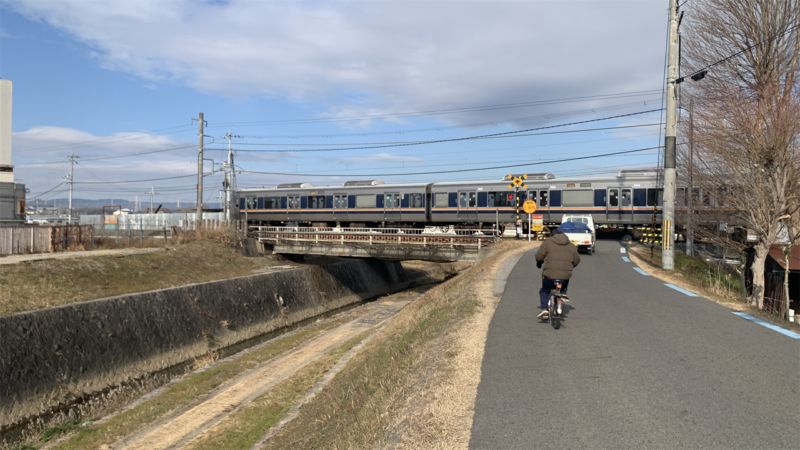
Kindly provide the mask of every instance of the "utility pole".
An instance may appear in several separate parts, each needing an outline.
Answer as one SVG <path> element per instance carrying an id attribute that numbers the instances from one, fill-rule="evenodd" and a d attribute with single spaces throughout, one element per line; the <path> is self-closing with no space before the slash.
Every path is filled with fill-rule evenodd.
<path id="1" fill-rule="evenodd" d="M 158 195 L 159 193 L 154 191 L 154 187 L 151 187 L 151 190 L 145 193 L 150 195 L 150 208 L 149 213 L 152 214 L 153 214 L 153 197 L 154 195 Z"/>
<path id="2" fill-rule="evenodd" d="M 694 212 L 693 205 L 693 149 L 693 98 L 690 98 L 689 115 L 689 147 L 688 188 L 686 196 L 687 214 L 687 241 L 686 254 L 689 256 L 694 256 L 694 237 L 693 216 Z"/>
<path id="3" fill-rule="evenodd" d="M 193 121 L 197 120 L 199 124 L 199 143 L 198 166 L 197 198 L 197 221 L 198 227 L 202 222 L 203 187 L 203 155 L 204 133 L 204 125 L 205 123 L 202 111 L 199 115 L 199 119 L 192 119 Z"/>
<path id="4" fill-rule="evenodd" d="M 232 192 L 233 170 L 233 161 L 232 138 L 241 138 L 241 136 L 236 135 L 232 135 L 230 128 L 229 132 L 223 136 L 223 139 L 227 139 L 229 142 L 229 150 L 227 160 L 225 164 L 225 179 L 224 183 L 225 197 L 225 203 L 224 208 L 225 218 L 228 223 L 231 223 L 232 217 L 231 209 Z"/>
<path id="5" fill-rule="evenodd" d="M 676 133 L 677 111 L 677 76 L 678 48 L 679 44 L 678 31 L 679 22 L 677 0 L 670 0 L 669 16 L 670 15 L 667 84 L 667 110 L 666 115 L 664 177 L 664 198 L 662 232 L 662 269 L 670 271 L 674 270 L 674 229 L 676 181 Z"/>
<path id="6" fill-rule="evenodd" d="M 75 155 L 74 156 L 74 151 L 71 155 L 64 157 L 69 160 L 71 165 L 70 168 L 70 175 L 63 177 L 68 180 L 70 186 L 69 189 L 69 201 L 68 224 L 71 225 L 72 223 L 72 206 L 73 190 L 73 186 L 74 178 L 73 180 L 74 169 L 74 165 L 80 157 Z"/>

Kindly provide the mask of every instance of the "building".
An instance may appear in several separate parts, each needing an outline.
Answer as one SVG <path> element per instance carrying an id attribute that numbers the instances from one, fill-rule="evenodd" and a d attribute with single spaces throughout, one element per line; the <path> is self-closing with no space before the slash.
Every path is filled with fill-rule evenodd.
<path id="1" fill-rule="evenodd" d="M 25 186 L 15 182 L 13 168 L 11 164 L 12 156 L 12 81 L 0 79 L 0 226 L 15 225 L 25 223 Z"/>

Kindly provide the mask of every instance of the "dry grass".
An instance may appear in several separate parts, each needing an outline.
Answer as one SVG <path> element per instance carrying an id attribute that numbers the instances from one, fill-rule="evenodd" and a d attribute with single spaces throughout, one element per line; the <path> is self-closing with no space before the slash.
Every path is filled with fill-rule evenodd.
<path id="1" fill-rule="evenodd" d="M 240 357 L 197 373 L 193 373 L 181 381 L 171 384 L 165 392 L 134 407 L 98 424 L 93 424 L 82 428 L 73 436 L 54 448 L 63 450 L 70 449 L 74 450 L 96 448 L 106 445 L 111 445 L 178 409 L 186 407 L 197 399 L 203 397 L 223 384 L 249 370 L 255 369 L 280 355 L 284 354 L 338 326 L 354 319 L 353 315 L 346 314 L 266 345 Z"/>
<path id="2" fill-rule="evenodd" d="M 340 358 L 375 330 L 368 330 L 352 338 L 327 354 L 322 356 L 250 403 L 246 405 L 196 440 L 187 444 L 186 449 L 199 450 L 238 449 L 247 450 L 254 444 L 301 398 L 333 367 Z"/>
<path id="3" fill-rule="evenodd" d="M 729 303 L 734 302 L 741 302 L 741 277 L 727 268 L 719 264 L 707 262 L 699 258 L 688 256 L 679 252 L 675 252 L 675 273 L 668 273 L 660 269 L 661 249 L 655 249 L 653 258 L 650 257 L 650 248 L 641 248 L 633 247 L 628 250 L 640 266 L 645 265 L 651 269 L 663 272 L 662 276 L 670 276 L 677 286 L 691 290 L 700 291 L 719 302 Z"/>
<path id="4" fill-rule="evenodd" d="M 452 279 L 432 289 L 398 314 L 377 337 L 352 359 L 321 393 L 301 409 L 300 416 L 277 433 L 265 446 L 270 449 L 355 448 L 374 448 L 386 445 L 393 434 L 392 430 L 398 423 L 398 415 L 405 414 L 405 399 L 419 391 L 411 380 L 418 380 L 433 368 L 427 364 L 430 352 L 441 352 L 438 338 L 447 331 L 462 328 L 478 309 L 484 307 L 486 291 L 475 291 L 475 283 L 492 277 L 496 270 L 495 264 L 503 255 L 496 255 L 475 266 L 464 275 Z M 439 379 L 443 383 L 453 381 L 449 375 Z M 504 248 L 520 248 L 518 243 Z M 433 432 L 429 440 L 436 440 Z"/>
<path id="5" fill-rule="evenodd" d="M 264 261 L 240 255 L 223 234 L 214 238 L 178 239 L 181 244 L 164 251 L 138 255 L 89 257 L 32 261 L 17 264 L 0 266 L 0 315 L 5 315 L 105 297 L 172 287 L 248 275 L 262 269 Z"/>

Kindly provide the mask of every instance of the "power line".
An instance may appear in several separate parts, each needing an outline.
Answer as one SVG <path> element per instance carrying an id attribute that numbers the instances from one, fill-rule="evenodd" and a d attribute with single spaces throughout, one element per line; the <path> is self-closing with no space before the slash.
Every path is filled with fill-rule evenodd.
<path id="1" fill-rule="evenodd" d="M 636 128 L 652 126 L 661 126 L 664 122 L 648 124 L 623 126 L 609 127 L 580 130 L 563 131 L 559 132 L 540 133 L 516 135 L 506 137 L 519 137 L 545 135 L 597 131 L 630 128 Z M 406 144 L 415 144 L 432 142 L 428 140 L 420 141 L 402 141 L 388 142 L 366 143 L 329 143 L 325 145 L 348 145 L 352 146 L 365 145 L 383 145 Z M 282 143 L 237 143 L 237 145 L 260 146 L 316 146 L 320 144 L 304 144 Z M 220 148 L 206 148 L 212 150 L 228 150 Z"/>
<path id="2" fill-rule="evenodd" d="M 311 119 L 298 119 L 244 122 L 218 122 L 208 127 L 215 127 L 266 125 L 302 124 L 313 123 L 324 123 L 374 119 L 404 117 L 447 114 L 463 112 L 472 112 L 496 109 L 501 109 L 574 102 L 648 95 L 659 92 L 658 90 L 650 91 L 637 91 L 625 93 L 612 94 L 545 100 L 517 103 L 478 106 L 472 107 L 447 109 L 373 115 L 356 116 L 335 118 Z"/>
<path id="3" fill-rule="evenodd" d="M 184 146 L 165 149 L 151 151 L 120 155 L 104 157 L 82 159 L 82 161 L 92 161 L 112 159 L 122 158 L 149 154 L 160 153 L 172 151 L 189 148 L 194 148 L 194 145 L 187 145 L 189 146 Z M 62 161 L 50 161 L 48 162 L 20 163 L 15 165 L 31 165 L 52 164 L 56 164 Z"/>
<path id="4" fill-rule="evenodd" d="M 606 111 L 644 105 L 647 106 L 647 102 L 654 102 L 658 99 L 648 99 L 635 102 L 615 105 L 554 113 L 525 117 L 504 119 L 473 123 L 461 125 L 443 126 L 397 131 L 384 131 L 352 133 L 330 133 L 311 135 L 278 135 L 256 136 L 242 136 L 247 138 L 262 139 L 282 139 L 319 138 L 348 137 L 361 137 L 381 135 L 391 135 L 450 130 L 454 129 L 473 128 L 487 126 L 496 126 L 501 123 L 515 123 L 526 122 L 545 119 L 550 119 L 575 115 L 591 113 L 596 113 L 599 111 Z"/>
<path id="5" fill-rule="evenodd" d="M 525 163 L 490 167 L 444 171 L 419 172 L 415 173 L 401 173 L 375 174 L 375 176 L 406 176 L 451 173 L 479 171 L 531 166 L 579 160 L 589 159 L 626 154 L 658 149 L 661 147 L 650 147 L 639 149 L 616 152 L 590 156 L 560 159 L 556 160 L 540 161 Z M 267 172 L 240 170 L 244 173 L 249 173 L 275 175 L 305 176 L 314 177 L 320 177 L 333 176 L 338 177 L 345 174 L 319 174 L 276 172 Z"/>
<path id="6" fill-rule="evenodd" d="M 484 139 L 506 136 L 517 135 L 528 132 L 582 124 L 638 115 L 660 111 L 664 108 L 657 109 L 639 112 L 582 121 L 520 130 L 467 137 L 424 141 L 414 141 L 406 143 L 357 147 L 339 148 L 306 149 L 284 150 L 257 150 L 237 149 L 237 151 L 263 152 L 272 153 L 309 152 L 324 152 L 354 150 L 359 150 L 398 147 L 461 141 Z M 553 133 L 537 133 L 537 135 L 550 134 L 558 134 L 576 132 L 582 132 L 585 130 L 575 130 Z"/>
<path id="7" fill-rule="evenodd" d="M 675 81 L 676 84 L 683 82 L 686 77 L 690 77 L 699 76 L 698 80 L 705 76 L 705 72 L 714 67 L 721 64 L 754 48 L 788 33 L 800 27 L 800 25 L 795 25 L 789 27 L 782 32 L 778 33 L 773 36 L 724 58 L 708 65 L 690 74 L 678 77 Z"/>

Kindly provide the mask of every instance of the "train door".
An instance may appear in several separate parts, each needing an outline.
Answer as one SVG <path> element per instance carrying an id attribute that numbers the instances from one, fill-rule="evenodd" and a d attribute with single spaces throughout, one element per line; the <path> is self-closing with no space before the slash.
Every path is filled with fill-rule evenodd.
<path id="1" fill-rule="evenodd" d="M 349 221 L 348 206 L 348 198 L 347 194 L 334 194 L 333 199 L 333 214 L 334 220 L 339 221 Z"/>
<path id="2" fill-rule="evenodd" d="M 287 198 L 287 211 L 288 221 L 300 221 L 301 219 L 300 211 L 301 205 L 301 195 L 288 195 Z"/>
<path id="3" fill-rule="evenodd" d="M 401 193 L 385 193 L 384 202 L 384 218 L 389 221 L 399 221 L 401 217 L 401 212 L 400 208 L 401 204 Z"/>
<path id="4" fill-rule="evenodd" d="M 614 222 L 625 222 L 630 223 L 633 219 L 633 213 L 632 188 L 608 188 L 607 215 L 607 220 Z"/>
<path id="5" fill-rule="evenodd" d="M 536 214 L 541 214 L 544 223 L 548 223 L 550 221 L 549 198 L 549 189 L 543 189 L 538 191 L 538 198 L 536 195 L 536 191 L 531 191 L 530 195 L 533 196 L 531 199 L 535 200 L 537 204 L 537 209 Z"/>
<path id="6" fill-rule="evenodd" d="M 477 191 L 459 191 L 458 196 L 458 221 L 477 221 Z"/>

